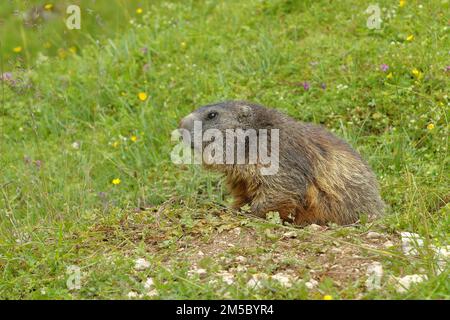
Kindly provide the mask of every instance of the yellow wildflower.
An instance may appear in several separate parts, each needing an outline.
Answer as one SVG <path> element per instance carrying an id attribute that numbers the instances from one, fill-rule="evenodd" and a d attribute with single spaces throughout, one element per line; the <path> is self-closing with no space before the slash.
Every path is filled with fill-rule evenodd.
<path id="1" fill-rule="evenodd" d="M 136 142 L 138 139 L 138 137 L 134 135 L 133 134 L 130 138 L 130 139 L 132 142 Z"/>
<path id="2" fill-rule="evenodd" d="M 73 46 L 69 48 L 69 51 L 73 54 L 75 54 L 77 52 L 77 48 L 74 46 Z"/>
<path id="3" fill-rule="evenodd" d="M 391 72 L 385 77 L 388 79 L 392 79 L 393 77 L 393 73 Z"/>
<path id="4" fill-rule="evenodd" d="M 20 46 L 15 47 L 13 48 L 13 52 L 18 53 L 20 53 L 22 51 L 22 47 Z"/>
<path id="5" fill-rule="evenodd" d="M 117 185 L 119 185 L 121 182 L 120 178 L 116 178 L 112 180 L 112 184 Z"/>
<path id="6" fill-rule="evenodd" d="M 330 295 L 324 295 L 323 298 L 323 300 L 333 300 L 333 297 Z"/>
<path id="7" fill-rule="evenodd" d="M 147 100 L 147 94 L 144 92 L 140 92 L 138 95 L 139 100 L 143 101 Z"/>
<path id="8" fill-rule="evenodd" d="M 181 42 L 181 46 L 182 48 L 186 48 L 187 45 L 186 42 Z"/>
<path id="9" fill-rule="evenodd" d="M 399 3 L 399 7 L 403 7 L 406 3 L 406 1 L 404 0 L 400 0 Z"/>
<path id="10" fill-rule="evenodd" d="M 57 53 L 59 57 L 59 58 L 64 59 L 67 57 L 67 53 L 65 49 L 63 48 L 59 48 L 57 51 Z"/>
<path id="11" fill-rule="evenodd" d="M 423 76 L 422 72 L 420 71 L 416 68 L 415 68 L 411 71 L 412 73 L 417 79 L 421 79 Z"/>
<path id="12" fill-rule="evenodd" d="M 143 13 L 143 9 L 141 8 L 137 8 L 136 11 L 137 14 L 142 14 Z"/>
<path id="13" fill-rule="evenodd" d="M 53 8 L 53 4 L 49 3 L 48 5 L 47 3 L 44 7 L 45 10 L 52 10 Z"/>
<path id="14" fill-rule="evenodd" d="M 434 129 L 435 127 L 436 126 L 432 123 L 430 123 L 427 125 L 427 129 L 430 131 Z"/>
<path id="15" fill-rule="evenodd" d="M 118 142 L 120 141 L 114 141 L 112 144 L 113 147 L 116 148 L 118 147 L 120 143 Z"/>
<path id="16" fill-rule="evenodd" d="M 407 36 L 406 40 L 408 41 L 412 41 L 414 39 L 414 35 L 410 35 L 408 36 Z"/>

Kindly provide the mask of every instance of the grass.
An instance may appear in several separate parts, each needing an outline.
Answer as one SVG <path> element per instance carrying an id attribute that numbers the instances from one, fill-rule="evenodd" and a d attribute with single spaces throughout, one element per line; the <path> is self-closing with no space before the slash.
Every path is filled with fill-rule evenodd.
<path id="1" fill-rule="evenodd" d="M 107 7 L 99 2 L 81 1 L 82 10 L 92 5 L 112 27 L 103 32 L 90 20 L 74 35 L 65 33 L 63 18 L 41 22 L 43 33 L 54 41 L 51 48 L 44 48 L 34 29 L 8 33 L 19 23 L 12 16 L 2 17 L 5 28 L 2 37 L 2 72 L 11 72 L 15 82 L 2 81 L 0 116 L 0 298 L 8 299 L 91 299 L 127 298 L 130 291 L 145 295 L 144 281 L 151 276 L 157 293 L 151 298 L 172 299 L 246 298 L 253 299 L 321 299 L 325 294 L 337 299 L 449 299 L 448 268 L 439 274 L 430 245 L 449 245 L 449 95 L 449 49 L 449 1 L 406 1 L 404 7 L 390 1 L 378 1 L 383 21 L 380 31 L 366 28 L 368 2 L 355 1 L 255 1 L 199 2 L 192 1 L 142 2 L 143 14 L 135 13 L 136 3 L 112 2 Z M 170 162 L 170 135 L 180 118 L 199 106 L 228 99 L 244 99 L 277 108 L 300 120 L 320 123 L 351 143 L 369 162 L 379 178 L 383 197 L 391 208 L 384 218 L 350 227 L 329 226 L 318 231 L 297 228 L 238 214 L 225 208 L 230 201 L 219 176 L 191 166 L 178 166 Z M 403 255 L 398 232 L 417 232 L 426 242 L 416 258 Z M 287 289 L 272 279 L 255 288 L 247 285 L 253 274 L 281 274 L 300 279 Z M 368 291 L 365 286 L 367 266 L 376 261 L 382 264 L 384 272 L 380 290 Z M 426 274 L 428 279 L 403 293 L 396 292 L 392 278 L 411 274 Z M 67 268 L 74 265 L 81 269 L 81 287 L 77 290 L 67 288 Z M 133 268 L 137 257 L 149 260 L 151 267 L 140 272 Z M 223 281 L 223 271 L 234 276 L 232 285 Z M 304 283 L 312 278 L 319 283 L 311 290 Z M 78 50 L 62 55 L 58 49 L 74 47 Z M 366 238 L 369 231 L 379 232 L 379 239 Z M 20 45 L 24 49 L 17 54 L 10 49 Z M 138 96 L 142 91 L 149 96 L 143 102 Z M 0 8 L 15 9 L 7 1 Z M 386 72 L 380 69 L 382 63 L 390 66 Z M 391 241 L 394 247 L 386 248 L 385 241 Z M 308 82 L 312 88 L 304 90 L 303 83 Z"/>

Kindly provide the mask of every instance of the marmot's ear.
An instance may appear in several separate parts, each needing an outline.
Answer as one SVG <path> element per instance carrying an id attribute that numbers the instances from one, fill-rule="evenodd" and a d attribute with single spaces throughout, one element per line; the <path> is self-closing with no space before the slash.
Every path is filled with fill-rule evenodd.
<path id="1" fill-rule="evenodd" d="M 252 112 L 251 112 L 252 110 L 250 106 L 246 105 L 241 105 L 240 107 L 239 105 L 238 120 L 241 122 L 245 121 L 247 119 L 251 116 Z"/>

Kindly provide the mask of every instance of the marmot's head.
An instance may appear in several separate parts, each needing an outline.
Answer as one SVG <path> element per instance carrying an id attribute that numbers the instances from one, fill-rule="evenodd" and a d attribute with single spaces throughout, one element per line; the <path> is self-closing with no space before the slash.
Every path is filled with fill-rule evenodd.
<path id="1" fill-rule="evenodd" d="M 203 151 L 203 157 L 204 163 L 212 164 L 216 160 L 206 160 L 205 156 L 211 155 L 211 159 L 217 156 L 219 162 L 223 161 L 222 155 L 230 148 L 236 148 L 238 142 L 234 138 L 234 134 L 238 132 L 249 132 L 248 130 L 255 132 L 253 135 L 256 139 L 256 129 L 255 124 L 258 123 L 258 109 L 262 109 L 259 113 L 264 112 L 265 108 L 243 101 L 229 101 L 204 106 L 194 111 L 180 121 L 179 129 L 184 130 L 182 133 L 184 143 L 189 143 L 192 149 L 199 151 Z M 241 134 L 243 140 L 238 139 L 248 150 L 248 139 L 245 134 Z M 204 152 L 216 147 L 220 149 L 210 152 Z M 233 138 L 228 138 L 231 131 L 233 135 Z"/>
<path id="2" fill-rule="evenodd" d="M 217 129 L 224 133 L 226 129 L 247 129 L 254 128 L 254 111 L 255 105 L 242 101 L 230 101 L 228 102 L 223 102 L 204 106 L 194 111 L 182 119 L 179 127 L 182 129 L 186 129 L 192 133 L 194 128 L 194 122 L 197 121 L 201 122 L 203 132 L 209 129 Z"/>
<path id="3" fill-rule="evenodd" d="M 278 129 L 275 136 L 276 142 L 272 141 L 272 134 L 267 130 L 262 131 L 259 129 L 277 129 L 280 125 L 280 120 L 285 119 L 277 111 L 243 101 L 230 101 L 205 106 L 196 110 L 181 120 L 180 126 L 183 142 L 188 144 L 203 157 L 203 163 L 207 165 L 214 165 L 217 170 L 225 170 L 230 165 L 249 164 L 253 165 L 260 164 L 266 165 L 268 157 L 278 157 Z M 273 148 L 277 149 L 272 153 Z"/>

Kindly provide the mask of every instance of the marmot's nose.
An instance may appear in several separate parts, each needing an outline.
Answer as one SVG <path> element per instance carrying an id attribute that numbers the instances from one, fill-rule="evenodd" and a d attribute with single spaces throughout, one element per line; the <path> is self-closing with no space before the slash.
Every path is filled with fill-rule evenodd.
<path id="1" fill-rule="evenodd" d="M 193 125 L 193 116 L 191 114 L 181 119 L 181 120 L 179 124 L 179 128 L 187 129 L 188 130 L 192 129 Z"/>

